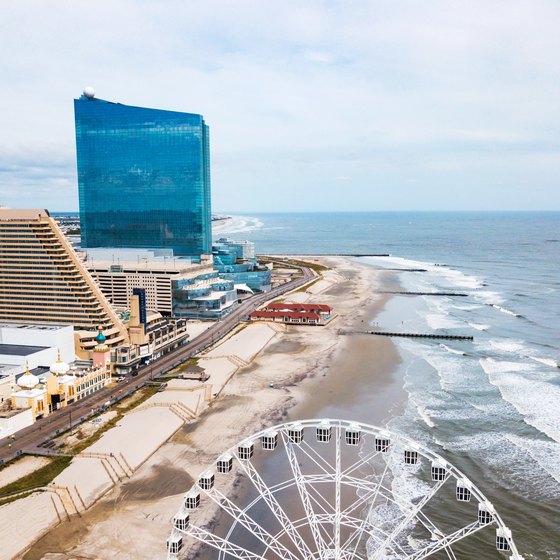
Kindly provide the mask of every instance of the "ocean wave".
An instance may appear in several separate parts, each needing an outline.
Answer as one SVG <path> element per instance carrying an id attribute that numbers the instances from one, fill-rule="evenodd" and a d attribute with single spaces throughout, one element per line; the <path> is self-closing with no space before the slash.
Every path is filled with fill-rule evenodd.
<path id="1" fill-rule="evenodd" d="M 523 417 L 525 422 L 556 441 L 560 443 L 560 414 L 558 406 L 560 399 L 560 388 L 556 385 L 527 374 L 535 373 L 527 364 L 495 360 L 491 358 L 480 359 L 480 364 L 488 376 L 490 383 L 498 388 L 504 400 L 512 404 Z"/>
<path id="2" fill-rule="evenodd" d="M 517 313 L 497 304 L 493 303 L 488 303 L 489 306 L 494 308 L 503 313 L 507 314 L 511 316 L 518 317 L 520 318 L 523 317 L 521 314 Z"/>
<path id="3" fill-rule="evenodd" d="M 522 343 L 507 340 L 503 341 L 490 340 L 490 346 L 502 352 L 517 354 L 520 357 L 532 360 L 535 362 L 554 368 L 559 368 L 560 364 L 555 360 L 550 358 L 539 356 L 530 355 L 531 349 Z"/>
<path id="4" fill-rule="evenodd" d="M 440 344 L 440 347 L 444 349 L 448 352 L 459 355 L 463 355 L 463 356 L 467 355 L 467 353 L 463 351 L 454 349 L 444 344 Z"/>
<path id="5" fill-rule="evenodd" d="M 509 479 L 508 487 L 510 492 L 516 487 L 526 492 L 528 485 L 533 499 L 557 497 L 559 493 L 559 487 L 557 481 L 557 467 L 552 464 L 544 447 L 540 445 L 541 440 L 494 432 L 481 432 L 465 435 L 455 435 L 442 443 L 442 447 L 449 452 L 466 454 L 488 467 L 486 471 L 489 476 L 498 472 L 501 480 Z M 552 452 L 559 445 L 551 442 L 549 448 Z M 556 465 L 557 463 L 558 449 L 556 451 Z"/>
<path id="6" fill-rule="evenodd" d="M 476 300 L 481 302 L 486 305 L 490 305 L 503 303 L 505 300 L 503 296 L 498 292 L 490 290 L 479 290 L 472 294 Z"/>
<path id="7" fill-rule="evenodd" d="M 421 419 L 428 427 L 433 428 L 437 425 L 435 423 L 432 419 L 424 406 L 417 404 L 416 405 L 416 409 L 418 414 Z"/>
<path id="8" fill-rule="evenodd" d="M 214 236 L 226 234 L 243 233 L 249 232 L 263 227 L 263 222 L 254 217 L 240 216 L 232 215 L 223 220 L 214 221 L 212 225 L 212 232 Z"/>
<path id="9" fill-rule="evenodd" d="M 509 340 L 499 340 L 501 341 L 494 340 L 490 340 L 490 346 L 494 348 L 503 352 L 510 353 L 515 353 L 519 354 L 523 352 L 524 347 L 521 343 Z"/>
<path id="10" fill-rule="evenodd" d="M 427 313 L 422 316 L 430 328 L 434 330 L 445 329 L 451 329 L 463 327 L 463 323 L 455 319 L 447 314 L 433 313 Z"/>
<path id="11" fill-rule="evenodd" d="M 490 327 L 490 325 L 486 324 L 481 324 L 469 322 L 468 325 L 476 330 L 483 331 L 487 331 Z"/>
<path id="12" fill-rule="evenodd" d="M 482 305 L 472 304 L 467 304 L 465 305 L 453 305 L 452 307 L 455 309 L 463 311 L 470 311 L 474 310 L 479 309 L 483 306 Z"/>
<path id="13" fill-rule="evenodd" d="M 555 360 L 547 358 L 542 358 L 534 356 L 528 355 L 527 357 L 535 361 L 554 368 L 560 368 L 560 363 Z"/>
<path id="14" fill-rule="evenodd" d="M 560 464 L 558 460 L 560 452 L 560 447 L 556 442 L 533 439 L 509 434 L 505 437 L 515 445 L 527 451 L 532 458 L 553 478 L 560 483 Z"/>

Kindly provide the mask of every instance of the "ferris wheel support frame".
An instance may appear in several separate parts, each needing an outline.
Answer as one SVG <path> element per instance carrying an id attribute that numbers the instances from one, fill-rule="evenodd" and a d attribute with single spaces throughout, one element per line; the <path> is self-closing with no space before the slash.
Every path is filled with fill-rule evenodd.
<path id="1" fill-rule="evenodd" d="M 189 536 L 218 550 L 220 559 L 232 557 L 241 560 L 263 559 L 270 552 L 284 560 L 345 560 L 362 557 L 357 548 L 365 537 L 377 547 L 371 560 L 382 560 L 386 554 L 396 554 L 404 560 L 422 560 L 444 549 L 450 560 L 456 560 L 452 545 L 491 525 L 496 526 L 496 548 L 509 552 L 511 560 L 523 560 L 504 522 L 479 489 L 460 471 L 440 456 L 405 436 L 375 426 L 335 419 L 321 419 L 286 423 L 262 430 L 242 440 L 226 452 L 257 491 L 258 496 L 242 508 L 212 486 L 208 488 L 197 482 L 195 487 L 232 518 L 232 524 L 224 538 L 190 522 L 187 507 L 183 504 L 176 517 L 186 518 L 186 526 L 175 526 L 168 542 L 168 559 L 180 558 L 182 542 L 181 535 Z M 450 479 L 455 479 L 457 488 L 457 501 L 469 501 L 472 496 L 478 502 L 479 518 L 445 535 L 422 510 Z M 416 465 L 420 457 L 431 462 L 432 484 L 417 503 L 407 502 L 386 483 L 395 449 L 405 449 L 404 458 L 414 456 L 408 463 Z M 251 461 L 255 441 L 262 440 L 264 449 L 275 450 L 279 438 L 284 448 L 291 472 L 289 478 L 271 486 L 267 484 Z M 374 436 L 375 448 L 343 470 L 342 465 L 342 442 L 353 445 L 348 439 L 348 432 L 362 436 Z M 416 521 L 430 533 L 432 542 L 410 552 L 405 551 L 397 538 Z M 379 497 L 403 514 L 389 531 L 375 525 L 370 519 Z M 297 520 L 290 519 L 275 495 L 290 488 L 297 490 L 305 516 Z M 251 508 L 259 502 L 264 503 L 282 528 L 275 535 L 266 530 L 250 514 Z M 334 438 L 334 465 L 303 439 L 303 430 L 316 428 L 318 442 L 328 442 Z M 257 554 L 231 541 L 238 525 L 249 531 L 265 546 L 265 551 Z M 352 474 L 384 452 L 392 459 L 384 458 L 386 464 L 380 476 L 374 482 Z M 355 488 L 358 499 L 342 510 L 342 485 Z M 299 460 L 298 453 L 318 469 L 319 473 L 303 474 Z M 322 483 L 334 484 L 334 503 L 325 499 L 320 490 Z M 305 527 L 311 532 L 314 553 L 299 530 Z M 275 434 L 274 446 L 266 448 L 263 441 Z M 289 435 L 294 429 L 301 430 L 301 439 L 295 440 Z M 467 491 L 467 500 L 459 497 L 459 486 Z M 487 517 L 480 516 L 481 504 L 490 512 Z M 342 543 L 342 526 L 350 533 Z M 386 443 L 376 446 L 378 438 L 391 444 L 391 452 Z M 434 477 L 434 465 L 444 472 Z M 286 545 L 286 537 L 294 544 L 293 551 Z M 358 516 L 354 513 L 363 506 L 367 509 Z M 320 429 L 326 434 L 323 440 L 319 438 Z M 250 448 L 250 455 L 243 451 Z"/>

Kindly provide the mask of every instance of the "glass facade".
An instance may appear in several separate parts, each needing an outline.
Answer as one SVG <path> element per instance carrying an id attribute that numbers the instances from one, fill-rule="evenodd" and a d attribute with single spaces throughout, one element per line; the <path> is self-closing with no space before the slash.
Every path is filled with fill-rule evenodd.
<path id="1" fill-rule="evenodd" d="M 177 280 L 172 280 L 173 298 L 173 316 L 202 319 L 218 319 L 232 311 L 237 303 L 237 291 L 232 280 L 225 280 L 220 278 L 218 272 L 214 271 L 209 273 L 201 274 L 194 278 Z"/>
<path id="2" fill-rule="evenodd" d="M 161 248 L 173 249 L 174 254 L 196 256 L 211 253 L 211 224 L 209 146 L 209 131 L 201 115 L 128 106 L 99 99 L 82 97 L 74 100 L 82 248 L 102 247 Z"/>

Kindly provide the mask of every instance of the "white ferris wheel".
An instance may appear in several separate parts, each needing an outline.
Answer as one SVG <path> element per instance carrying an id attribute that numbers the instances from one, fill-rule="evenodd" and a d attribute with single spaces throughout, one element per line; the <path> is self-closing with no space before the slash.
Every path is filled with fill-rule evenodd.
<path id="1" fill-rule="evenodd" d="M 316 419 L 277 425 L 245 438 L 219 457 L 213 467 L 205 471 L 185 496 L 180 509 L 173 519 L 173 529 L 167 541 L 168 560 L 185 558 L 259 560 L 350 560 L 417 560 L 430 557 L 452 560 L 506 558 L 522 560 L 508 529 L 492 505 L 467 477 L 441 457 L 406 437 L 374 426 L 340 420 Z"/>

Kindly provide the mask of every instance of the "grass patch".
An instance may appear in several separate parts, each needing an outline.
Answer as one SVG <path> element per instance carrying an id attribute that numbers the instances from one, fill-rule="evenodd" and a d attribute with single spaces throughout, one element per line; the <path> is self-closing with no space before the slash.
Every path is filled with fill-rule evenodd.
<path id="1" fill-rule="evenodd" d="M 289 259 L 282 262 L 297 266 L 301 266 L 313 269 L 315 272 L 319 273 L 323 271 L 330 270 L 330 268 L 324 265 L 315 262 L 298 260 L 296 259 Z"/>
<path id="2" fill-rule="evenodd" d="M 4 499 L 0 499 L 0 506 L 8 504 L 12 502 L 29 496 L 35 492 L 38 491 L 42 491 L 41 489 L 37 489 L 39 490 L 26 492 L 22 494 L 18 494 L 14 496 L 8 497 Z"/>
<path id="3" fill-rule="evenodd" d="M 264 263 L 278 263 L 283 264 L 288 266 L 303 267 L 312 268 L 315 272 L 319 273 L 323 271 L 330 270 L 330 267 L 311 261 L 302 260 L 296 259 L 273 259 L 270 257 L 259 257 L 259 261 L 261 261 Z"/>
<path id="4" fill-rule="evenodd" d="M 108 410 L 113 409 L 117 411 L 117 415 L 113 418 L 105 422 L 90 436 L 68 448 L 68 452 L 74 454 L 78 454 L 85 450 L 101 438 L 104 433 L 116 426 L 118 422 L 122 419 L 125 414 L 143 403 L 152 396 L 157 393 L 159 388 L 155 386 L 146 386 L 139 390 L 129 398 L 115 405 Z"/>
<path id="5" fill-rule="evenodd" d="M 158 379 L 167 379 L 174 378 L 181 374 L 185 373 L 193 367 L 198 365 L 199 359 L 197 358 L 190 358 L 172 370 L 168 373 L 159 377 Z"/>
<path id="6" fill-rule="evenodd" d="M 309 288 L 316 283 L 321 280 L 322 280 L 322 277 L 319 277 L 317 278 L 308 284 L 305 285 L 293 291 L 292 293 L 303 292 L 307 292 L 308 288 Z"/>
<path id="7" fill-rule="evenodd" d="M 72 457 L 66 456 L 58 456 L 51 459 L 48 465 L 46 465 L 27 475 L 5 486 L 0 489 L 0 498 L 7 496 L 14 493 L 33 489 L 47 485 L 70 464 Z"/>

